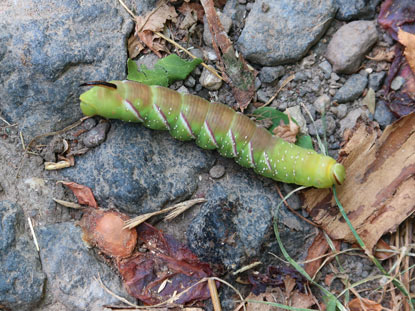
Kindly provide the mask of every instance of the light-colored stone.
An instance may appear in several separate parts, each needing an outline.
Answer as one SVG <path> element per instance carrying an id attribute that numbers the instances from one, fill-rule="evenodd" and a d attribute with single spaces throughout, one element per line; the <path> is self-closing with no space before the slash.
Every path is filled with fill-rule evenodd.
<path id="1" fill-rule="evenodd" d="M 200 78 L 199 81 L 203 87 L 207 88 L 209 90 L 218 90 L 222 85 L 222 80 L 220 79 L 208 70 L 205 68 L 204 68 Z"/>
<path id="2" fill-rule="evenodd" d="M 358 70 L 364 57 L 376 42 L 378 38 L 375 21 L 354 21 L 343 26 L 334 34 L 327 48 L 326 57 L 333 66 L 333 70 L 338 73 L 345 73 L 349 74 L 354 73 Z"/>
<path id="3" fill-rule="evenodd" d="M 306 121 L 301 111 L 301 109 L 299 105 L 292 107 L 286 109 L 286 113 L 287 111 L 293 119 L 294 118 L 300 127 L 302 133 L 308 133 L 308 130 Z"/>

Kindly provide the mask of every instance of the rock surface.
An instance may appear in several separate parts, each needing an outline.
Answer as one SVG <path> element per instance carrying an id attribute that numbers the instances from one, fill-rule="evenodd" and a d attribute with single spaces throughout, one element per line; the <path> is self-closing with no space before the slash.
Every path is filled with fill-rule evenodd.
<path id="1" fill-rule="evenodd" d="M 336 19 L 346 21 L 350 21 L 356 19 L 373 19 L 376 12 L 376 8 L 380 1 L 381 0 L 336 0 L 336 3 L 339 9 L 336 15 Z"/>
<path id="2" fill-rule="evenodd" d="M 212 152 L 198 148 L 193 142 L 184 143 L 171 138 L 167 132 L 149 130 L 139 124 L 129 124 L 113 121 L 105 143 L 98 148 L 92 150 L 78 160 L 76 166 L 62 171 L 63 175 L 69 180 L 88 186 L 93 189 L 95 195 L 99 202 L 106 204 L 111 201 L 117 206 L 129 212 L 143 213 L 157 209 L 169 202 L 180 199 L 185 199 L 197 189 L 197 177 L 200 172 L 213 164 Z"/>
<path id="3" fill-rule="evenodd" d="M 47 293 L 51 294 L 55 300 L 61 303 L 69 310 L 88 310 L 95 311 L 102 310 L 102 305 L 119 303 L 118 299 L 111 295 L 102 288 L 97 278 L 100 277 L 103 283 L 114 292 L 119 295 L 125 297 L 129 297 L 124 289 L 119 276 L 106 264 L 97 260 L 93 253 L 81 239 L 82 233 L 81 229 L 72 223 L 60 223 L 47 226 L 37 229 L 37 234 L 41 251 L 40 252 L 43 270 L 47 276 Z"/>
<path id="4" fill-rule="evenodd" d="M 329 25 L 334 16 L 336 9 L 331 0 L 321 0 L 323 1 L 310 0 L 295 2 L 288 0 L 274 1 L 257 0 L 254 4 L 252 9 L 249 14 L 244 28 L 237 42 L 241 51 L 245 58 L 253 62 L 267 66 L 272 66 L 292 62 L 299 59 L 305 55 L 310 48 L 323 34 Z M 262 6 L 267 5 L 269 9 L 265 13 Z M 302 17 L 307 15 L 307 19 Z"/>
<path id="5" fill-rule="evenodd" d="M 45 278 L 35 246 L 28 234 L 28 228 L 25 228 L 25 221 L 22 208 L 16 204 L 9 201 L 0 201 L 0 301 L 0 305 L 13 310 L 32 310 L 39 302 L 43 296 Z"/>
<path id="6" fill-rule="evenodd" d="M 350 76 L 350 77 L 346 82 L 337 92 L 333 99 L 333 100 L 338 102 L 340 103 L 352 101 L 358 98 L 363 92 L 366 87 L 367 83 L 367 77 L 363 75 L 359 74 L 357 74 Z"/>
<path id="7" fill-rule="evenodd" d="M 326 57 L 333 66 L 333 70 L 338 73 L 345 73 L 350 74 L 355 72 L 358 70 L 363 59 L 366 54 L 376 42 L 378 38 L 375 22 L 369 21 L 354 21 L 343 26 L 334 34 L 327 48 Z"/>

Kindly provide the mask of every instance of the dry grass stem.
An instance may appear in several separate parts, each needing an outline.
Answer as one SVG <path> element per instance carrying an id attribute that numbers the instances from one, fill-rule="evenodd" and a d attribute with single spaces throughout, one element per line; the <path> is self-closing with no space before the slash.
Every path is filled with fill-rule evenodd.
<path id="1" fill-rule="evenodd" d="M 182 202 L 170 207 L 158 211 L 137 216 L 128 220 L 124 222 L 124 229 L 131 229 L 139 225 L 154 216 L 166 213 L 171 211 L 171 213 L 165 217 L 165 220 L 170 220 L 174 218 L 179 215 L 192 206 L 198 203 L 204 202 L 207 200 L 203 198 L 198 198 L 200 199 L 195 199 Z"/>
<path id="2" fill-rule="evenodd" d="M 257 261 L 253 263 L 245 266 L 232 273 L 234 275 L 236 275 L 240 273 L 244 272 L 253 268 L 257 266 L 262 264 L 262 262 L 258 261 Z"/>
<path id="3" fill-rule="evenodd" d="M 59 204 L 65 207 L 76 209 L 81 209 L 85 208 L 85 207 L 77 203 L 53 198 L 54 201 Z"/>
<path id="4" fill-rule="evenodd" d="M 68 161 L 62 160 L 64 161 L 54 162 L 45 162 L 44 165 L 45 170 L 59 170 L 65 168 L 71 167 L 71 163 Z"/>
<path id="5" fill-rule="evenodd" d="M 30 217 L 28 217 L 28 221 L 30 230 L 33 237 L 33 240 L 37 251 L 39 252 L 40 250 L 39 246 L 34 230 L 32 222 Z"/>
<path id="6" fill-rule="evenodd" d="M 164 218 L 165 221 L 169 221 L 175 218 L 181 214 L 194 205 L 200 203 L 206 202 L 206 199 L 202 198 L 197 198 L 199 199 L 194 199 L 179 203 L 173 206 L 174 209 L 167 215 Z"/>
<path id="7" fill-rule="evenodd" d="M 140 308 L 141 307 L 137 305 L 130 302 L 126 299 L 116 294 L 106 287 L 103 283 L 101 279 L 100 274 L 98 274 L 98 278 L 96 277 L 94 277 L 99 283 L 102 288 L 108 293 L 112 296 L 123 302 L 128 305 L 136 308 Z"/>
<path id="8" fill-rule="evenodd" d="M 26 150 L 25 143 L 23 136 L 21 131 L 19 131 L 19 135 L 21 142 L 23 150 Z"/>
<path id="9" fill-rule="evenodd" d="M 222 311 L 222 310 L 218 294 L 215 280 L 214 280 L 211 278 L 209 278 L 208 281 L 208 286 L 210 293 L 211 298 L 214 311 Z"/>
<path id="10" fill-rule="evenodd" d="M 273 100 L 277 97 L 279 93 L 288 83 L 294 79 L 295 75 L 291 75 L 285 79 L 282 83 L 280 87 L 274 95 L 263 105 L 258 108 L 261 108 L 267 106 L 272 103 Z"/>
<path id="11" fill-rule="evenodd" d="M 5 122 L 7 126 L 12 126 L 9 122 L 0 116 L 0 120 L 4 122 L 4 124 Z"/>

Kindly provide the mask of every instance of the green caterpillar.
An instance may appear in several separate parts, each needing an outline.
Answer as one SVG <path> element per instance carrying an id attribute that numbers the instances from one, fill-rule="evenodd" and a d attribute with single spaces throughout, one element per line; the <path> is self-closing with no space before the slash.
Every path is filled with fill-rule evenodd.
<path id="1" fill-rule="evenodd" d="M 274 180 L 306 186 L 313 186 L 319 188 L 331 187 L 334 183 L 342 184 L 345 178 L 345 168 L 332 158 L 308 149 L 304 149 L 272 135 L 265 129 L 258 126 L 249 118 L 225 105 L 218 103 L 211 103 L 197 96 L 180 93 L 164 87 L 147 85 L 132 81 L 93 82 L 83 85 L 96 85 L 80 96 L 82 113 L 89 116 L 98 115 L 107 118 L 118 119 L 130 122 L 140 122 L 149 128 L 157 130 L 168 130 L 174 138 L 184 141 L 195 139 L 198 146 L 205 149 L 216 149 L 223 156 L 235 159 L 237 163 L 244 167 L 253 168 L 256 173 Z"/>

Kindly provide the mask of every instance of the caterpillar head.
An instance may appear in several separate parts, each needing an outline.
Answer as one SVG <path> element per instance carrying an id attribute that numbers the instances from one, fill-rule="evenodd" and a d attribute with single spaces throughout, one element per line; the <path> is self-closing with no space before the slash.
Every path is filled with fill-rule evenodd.
<path id="1" fill-rule="evenodd" d="M 107 107 L 114 107 L 113 103 L 118 101 L 119 95 L 117 91 L 117 84 L 109 82 L 97 81 L 92 81 L 79 85 L 82 86 L 95 86 L 80 95 L 80 106 L 83 113 L 88 116 L 99 115 L 107 117 L 106 113 Z"/>
<path id="2" fill-rule="evenodd" d="M 333 181 L 333 183 L 340 185 L 344 182 L 346 176 L 345 171 L 345 169 L 343 165 L 339 163 L 335 163 L 331 168 L 330 174 Z"/>

